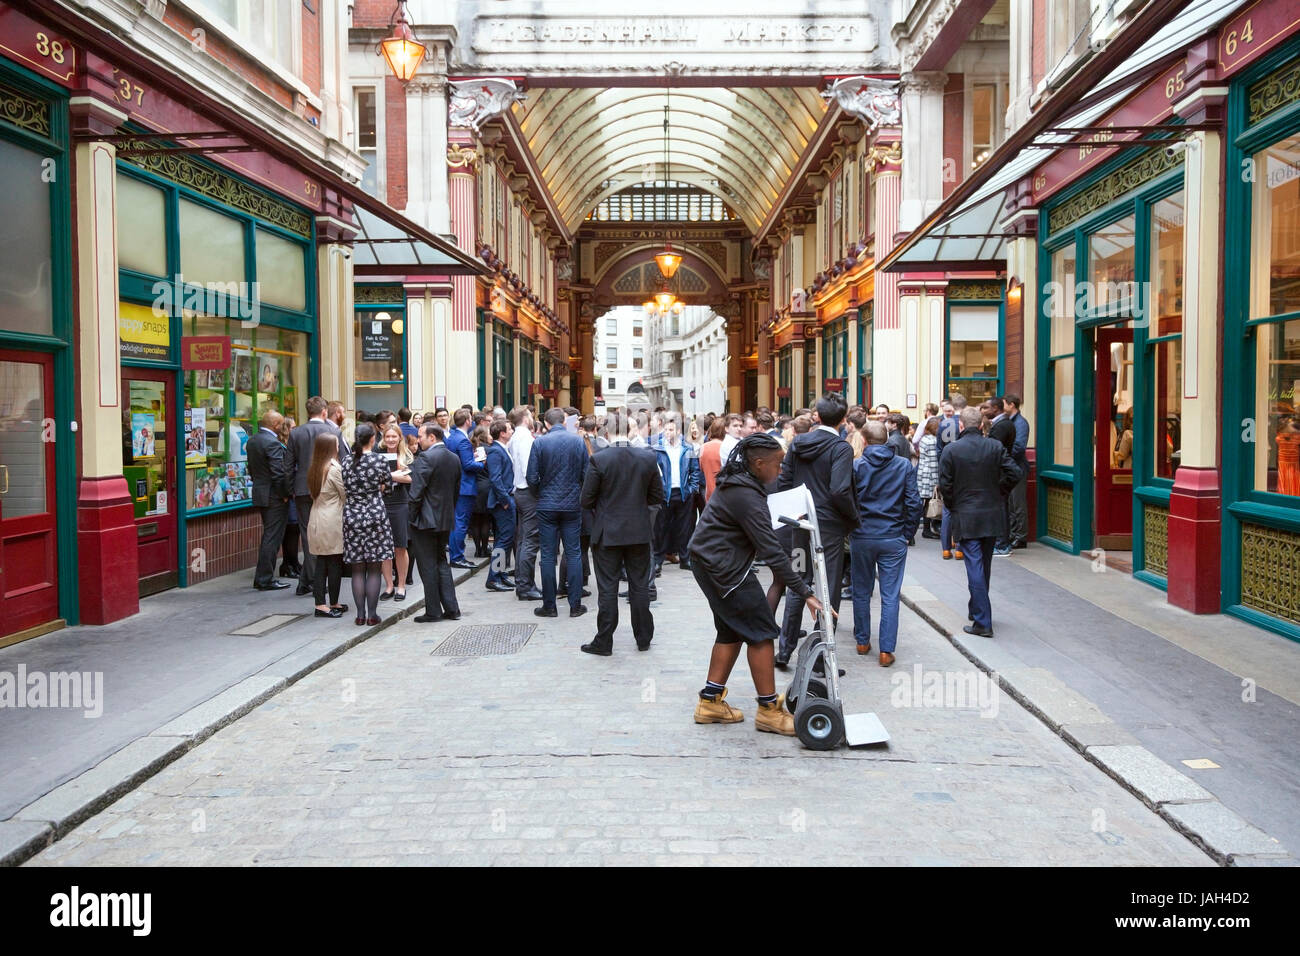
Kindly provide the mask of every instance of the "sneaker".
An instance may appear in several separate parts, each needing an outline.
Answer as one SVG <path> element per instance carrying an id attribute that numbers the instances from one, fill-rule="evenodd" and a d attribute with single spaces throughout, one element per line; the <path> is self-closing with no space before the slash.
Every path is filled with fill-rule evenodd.
<path id="1" fill-rule="evenodd" d="M 704 698 L 698 698 L 694 714 L 694 721 L 699 724 L 714 723 L 734 723 L 743 721 L 743 713 L 725 702 L 727 693 L 725 689 L 716 699 L 711 701 Z"/>
<path id="2" fill-rule="evenodd" d="M 784 703 L 784 695 L 780 695 L 773 704 L 760 704 L 755 718 L 755 727 L 757 731 L 781 734 L 787 736 L 795 736 L 794 716 L 786 710 Z"/>
<path id="3" fill-rule="evenodd" d="M 1012 548 L 1008 545 L 1003 547 L 995 547 L 992 553 L 996 556 L 1010 556 L 1012 553 Z"/>

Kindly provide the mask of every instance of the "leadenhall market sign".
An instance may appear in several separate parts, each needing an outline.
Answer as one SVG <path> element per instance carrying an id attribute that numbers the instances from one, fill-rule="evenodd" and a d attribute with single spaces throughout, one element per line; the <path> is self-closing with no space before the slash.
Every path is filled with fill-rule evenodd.
<path id="1" fill-rule="evenodd" d="M 888 15 L 889 2 L 825 2 L 812 4 L 814 12 L 792 16 L 790 3 L 759 0 L 713 4 L 701 15 L 699 3 L 661 3 L 662 16 L 610 16 L 607 6 L 582 3 L 549 3 L 541 15 L 536 4 L 507 1 L 458 4 L 461 19 L 451 57 L 459 69 L 532 73 L 565 72 L 577 74 L 637 72 L 663 73 L 832 72 L 896 67 L 894 48 L 880 49 L 880 25 Z"/>

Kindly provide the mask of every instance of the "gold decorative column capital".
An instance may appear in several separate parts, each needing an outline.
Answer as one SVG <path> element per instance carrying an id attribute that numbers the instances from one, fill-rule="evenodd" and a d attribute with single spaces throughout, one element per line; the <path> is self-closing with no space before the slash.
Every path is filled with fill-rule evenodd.
<path id="1" fill-rule="evenodd" d="M 448 147 L 447 156 L 448 167 L 453 170 L 473 171 L 478 161 L 477 151 L 473 147 L 453 144 Z"/>

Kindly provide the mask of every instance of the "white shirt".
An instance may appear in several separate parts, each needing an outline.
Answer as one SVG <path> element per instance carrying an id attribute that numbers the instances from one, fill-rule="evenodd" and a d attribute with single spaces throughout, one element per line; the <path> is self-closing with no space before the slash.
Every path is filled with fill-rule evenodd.
<path id="1" fill-rule="evenodd" d="M 535 439 L 530 429 L 522 427 L 515 430 L 509 443 L 505 446 L 510 456 L 513 465 L 514 475 L 514 486 L 517 490 L 527 488 L 526 474 L 532 446 Z"/>
<path id="2" fill-rule="evenodd" d="M 676 444 L 665 442 L 664 446 L 668 453 L 670 464 L 671 487 L 675 490 L 680 489 L 681 485 L 680 462 L 680 456 L 681 444 L 679 440 Z"/>
<path id="3" fill-rule="evenodd" d="M 720 451 L 720 461 L 725 465 L 733 449 L 740 439 L 727 432 L 722 440 L 722 445 Z"/>

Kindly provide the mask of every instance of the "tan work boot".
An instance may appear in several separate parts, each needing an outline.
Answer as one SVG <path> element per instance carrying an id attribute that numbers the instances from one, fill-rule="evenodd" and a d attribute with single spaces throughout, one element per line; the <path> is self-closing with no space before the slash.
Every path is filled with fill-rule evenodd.
<path id="1" fill-rule="evenodd" d="M 725 689 L 713 702 L 702 698 L 698 698 L 694 714 L 694 721 L 699 724 L 714 723 L 734 723 L 743 721 L 743 713 L 725 702 L 727 691 Z"/>
<path id="2" fill-rule="evenodd" d="M 780 695 L 775 702 L 769 705 L 763 704 L 759 705 L 755 720 L 755 726 L 758 731 L 777 733 L 787 736 L 795 736 L 794 718 L 786 709 L 784 705 L 784 695 Z"/>

